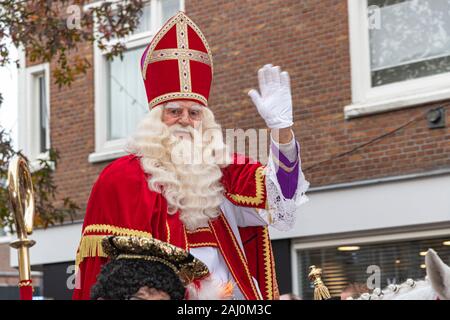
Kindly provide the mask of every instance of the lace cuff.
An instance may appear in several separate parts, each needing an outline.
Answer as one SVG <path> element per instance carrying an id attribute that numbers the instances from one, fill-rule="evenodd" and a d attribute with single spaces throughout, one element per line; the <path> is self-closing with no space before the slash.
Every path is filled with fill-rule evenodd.
<path id="1" fill-rule="evenodd" d="M 267 167 L 265 168 L 266 178 L 267 204 L 268 207 L 266 211 L 268 211 L 270 225 L 281 231 L 285 231 L 289 230 L 294 226 L 298 209 L 302 204 L 307 202 L 308 198 L 305 194 L 309 187 L 309 183 L 305 178 L 301 168 L 299 168 L 299 176 L 296 190 L 294 196 L 290 199 L 286 199 L 283 195 L 280 185 L 278 181 L 276 172 L 277 172 L 276 166 L 271 155 L 270 155 Z"/>

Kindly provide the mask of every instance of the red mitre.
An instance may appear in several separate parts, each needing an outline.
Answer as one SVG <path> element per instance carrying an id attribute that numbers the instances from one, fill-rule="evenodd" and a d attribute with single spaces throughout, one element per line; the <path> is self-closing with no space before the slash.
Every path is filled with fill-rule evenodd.
<path id="1" fill-rule="evenodd" d="M 169 19 L 156 35 L 146 49 L 141 59 L 141 69 L 144 81 L 148 102 L 150 108 L 165 102 L 182 99 L 196 101 L 206 107 L 212 81 L 213 67 L 211 51 L 203 34 L 195 23 L 182 12 L 178 12 L 175 16 Z"/>

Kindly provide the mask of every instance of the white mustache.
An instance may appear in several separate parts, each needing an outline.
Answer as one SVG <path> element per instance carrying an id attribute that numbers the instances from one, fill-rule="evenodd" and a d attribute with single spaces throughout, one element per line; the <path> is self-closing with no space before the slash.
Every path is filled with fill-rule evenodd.
<path id="1" fill-rule="evenodd" d="M 174 136 L 181 135 L 188 135 L 193 139 L 195 135 L 195 129 L 191 127 L 183 127 L 177 124 L 177 125 L 170 126 L 169 129 L 170 133 Z"/>

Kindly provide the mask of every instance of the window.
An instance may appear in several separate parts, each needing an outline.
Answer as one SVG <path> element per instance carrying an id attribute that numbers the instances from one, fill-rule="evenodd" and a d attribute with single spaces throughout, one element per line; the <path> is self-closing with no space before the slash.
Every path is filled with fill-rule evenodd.
<path id="1" fill-rule="evenodd" d="M 299 294 L 303 299 L 313 299 L 314 288 L 308 279 L 309 266 L 315 265 L 323 270 L 322 279 L 333 297 L 338 297 L 344 288 L 353 283 L 365 284 L 374 271 L 367 273 L 367 267 L 372 266 L 379 266 L 380 286 L 382 290 L 390 284 L 401 284 L 409 278 L 416 280 L 423 279 L 426 275 L 424 255 L 429 248 L 433 248 L 446 264 L 450 263 L 450 253 L 449 238 L 435 238 L 426 240 L 400 241 L 386 243 L 364 244 L 358 244 L 360 250 L 350 251 L 338 251 L 336 247 L 297 250 L 297 286 Z"/>
<path id="2" fill-rule="evenodd" d="M 47 78 L 44 72 L 35 78 L 37 90 L 38 90 L 36 98 L 39 108 L 39 119 L 38 132 L 39 140 L 38 147 L 39 153 L 44 153 L 50 148 L 49 141 L 49 126 L 48 111 L 47 90 L 46 80 Z"/>
<path id="3" fill-rule="evenodd" d="M 450 1 L 446 0 L 404 1 L 368 0 L 369 8 L 378 9 L 382 20 L 379 25 L 369 29 L 370 54 L 371 58 L 371 75 L 373 87 L 443 73 L 450 72 Z"/>
<path id="4" fill-rule="evenodd" d="M 21 93 L 27 93 L 19 95 L 19 148 L 23 150 L 24 154 L 31 160 L 31 168 L 37 164 L 37 159 L 49 159 L 48 149 L 50 148 L 50 113 L 49 80 L 49 65 L 46 63 L 29 67 L 19 71 L 19 72 L 25 75 L 19 78 L 21 82 L 19 84 Z"/>
<path id="5" fill-rule="evenodd" d="M 123 148 L 127 137 L 134 131 L 138 122 L 148 110 L 146 94 L 141 74 L 139 61 L 145 49 L 155 34 L 164 23 L 168 19 L 179 11 L 184 9 L 184 0 L 152 0 L 147 2 L 143 12 L 139 26 L 131 36 L 125 39 L 126 50 L 123 55 L 123 60 L 116 58 L 112 61 L 107 61 L 103 52 L 96 48 L 94 61 L 95 67 L 95 109 L 96 151 L 88 157 L 90 162 L 98 162 L 116 158 L 124 154 Z"/>
<path id="6" fill-rule="evenodd" d="M 403 0 L 348 0 L 349 7 L 353 105 L 345 107 L 345 114 L 347 118 L 368 114 L 392 110 L 424 103 L 442 100 L 450 98 L 450 0 L 423 0 L 419 1 Z"/>

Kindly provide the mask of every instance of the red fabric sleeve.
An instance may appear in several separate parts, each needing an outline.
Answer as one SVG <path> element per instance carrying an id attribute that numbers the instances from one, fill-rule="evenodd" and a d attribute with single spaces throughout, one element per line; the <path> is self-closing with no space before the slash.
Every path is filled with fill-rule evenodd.
<path id="1" fill-rule="evenodd" d="M 238 154 L 233 154 L 233 163 L 221 170 L 223 175 L 221 181 L 225 189 L 225 196 L 234 204 L 239 206 L 252 207 L 264 209 L 266 208 L 266 193 L 264 169 L 261 163 L 253 161 L 249 158 Z"/>
<path id="2" fill-rule="evenodd" d="M 148 188 L 147 177 L 141 167 L 139 159 L 134 156 L 127 156 L 114 161 L 103 170 L 93 187 L 88 203 L 83 228 L 83 233 L 77 253 L 77 263 L 78 267 L 76 287 L 72 299 L 89 299 L 91 286 L 95 283 L 101 267 L 107 260 L 101 246 L 101 239 L 106 235 L 122 235 L 154 237 L 164 241 L 166 237 L 166 215 L 167 211 L 166 204 L 159 193 L 153 192 Z"/>

